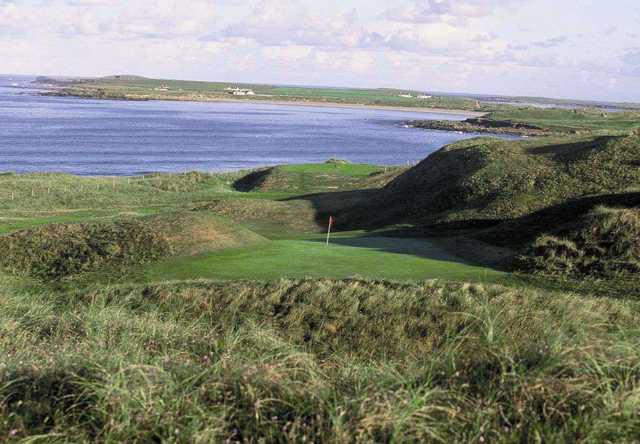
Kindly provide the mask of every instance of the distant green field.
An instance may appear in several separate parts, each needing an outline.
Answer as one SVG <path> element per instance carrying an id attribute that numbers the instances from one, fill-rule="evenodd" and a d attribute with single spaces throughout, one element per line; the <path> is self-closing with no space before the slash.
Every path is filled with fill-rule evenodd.
<path id="1" fill-rule="evenodd" d="M 427 99 L 418 99 L 417 96 L 426 93 L 422 91 L 395 89 L 372 89 L 288 86 L 282 86 L 258 84 L 238 84 L 230 82 L 213 82 L 153 79 L 136 76 L 110 76 L 96 79 L 86 79 L 67 84 L 63 91 L 54 92 L 55 95 L 69 95 L 111 99 L 121 98 L 139 100 L 207 100 L 223 98 L 237 100 L 268 100 L 388 106 L 420 108 L 432 108 L 486 111 L 499 108 L 494 105 L 482 105 L 478 108 L 476 101 L 468 98 L 453 96 L 436 95 Z M 250 96 L 230 96 L 225 89 L 230 86 L 251 89 L 256 93 Z M 409 95 L 413 97 L 402 97 Z"/>
<path id="2" fill-rule="evenodd" d="M 492 112 L 488 117 L 493 120 L 505 120 L 530 124 L 553 131 L 565 132 L 569 130 L 587 131 L 599 134 L 623 134 L 640 127 L 640 112 L 604 112 L 600 110 L 539 109 L 535 108 L 511 108 Z"/>
<path id="3" fill-rule="evenodd" d="M 248 279 L 271 280 L 285 277 L 292 278 L 313 277 L 344 278 L 356 275 L 368 278 L 402 280 L 444 279 L 474 281 L 492 281 L 504 274 L 484 267 L 468 264 L 439 247 L 429 240 L 405 238 L 364 237 L 344 234 L 337 235 L 327 247 L 322 236 L 295 240 L 279 240 L 253 248 L 220 251 L 194 257 L 176 258 L 152 266 L 145 273 L 145 280 L 154 282 L 167 280 L 210 279 Z"/>

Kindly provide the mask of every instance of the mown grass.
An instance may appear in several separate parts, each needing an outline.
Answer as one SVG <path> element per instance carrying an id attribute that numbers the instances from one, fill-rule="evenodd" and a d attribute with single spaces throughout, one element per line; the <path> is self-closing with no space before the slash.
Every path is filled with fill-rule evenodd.
<path id="1" fill-rule="evenodd" d="M 332 162 L 314 164 L 294 164 L 279 166 L 280 171 L 302 173 L 327 174 L 334 174 L 346 176 L 361 177 L 365 177 L 377 172 L 383 171 L 384 167 L 375 165 L 361 164 L 356 164 L 345 162 L 334 161 Z"/>
<path id="2" fill-rule="evenodd" d="M 640 380 L 638 302 L 589 298 L 495 286 L 431 282 L 412 284 L 357 280 L 317 280 L 219 283 L 209 282 L 115 287 L 63 293 L 20 289 L 4 284 L 0 307 L 0 440 L 11 443 L 30 439 L 49 442 L 425 442 L 633 442 L 640 432 L 638 394 Z"/>
<path id="3" fill-rule="evenodd" d="M 204 278 L 233 280 L 242 279 L 274 280 L 283 277 L 295 278 L 312 277 L 345 278 L 351 276 L 399 280 L 421 280 L 437 278 L 470 281 L 493 281 L 501 277 L 502 273 L 478 265 L 470 264 L 426 239 L 370 237 L 353 234 L 340 234 L 332 239 L 330 245 L 326 246 L 324 237 L 290 240 L 279 240 L 254 248 L 232 249 L 186 258 L 177 258 L 162 262 L 145 269 L 143 279 L 147 281 L 180 280 Z"/>

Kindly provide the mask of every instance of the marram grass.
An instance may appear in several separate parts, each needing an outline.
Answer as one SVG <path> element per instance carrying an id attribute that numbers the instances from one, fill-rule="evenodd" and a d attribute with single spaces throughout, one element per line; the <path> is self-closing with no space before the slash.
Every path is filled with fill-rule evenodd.
<path id="1" fill-rule="evenodd" d="M 5 281 L 0 302 L 0 442 L 167 442 L 186 443 L 239 442 L 633 442 L 640 433 L 640 372 L 638 303 L 491 286 L 432 282 L 413 284 L 360 280 L 285 280 L 270 283 L 250 282 L 221 283 L 200 281 L 150 286 L 123 286 L 56 293 L 37 288 L 21 289 Z"/>

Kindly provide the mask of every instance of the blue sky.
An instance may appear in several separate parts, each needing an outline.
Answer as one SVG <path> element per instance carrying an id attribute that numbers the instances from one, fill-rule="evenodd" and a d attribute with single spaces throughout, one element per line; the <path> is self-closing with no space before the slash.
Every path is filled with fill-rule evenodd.
<path id="1" fill-rule="evenodd" d="M 368 87 L 392 87 L 439 91 L 560 97 L 640 102 L 640 0 L 357 0 L 0 0 L 0 73 L 98 76 L 119 73 L 188 79 Z"/>

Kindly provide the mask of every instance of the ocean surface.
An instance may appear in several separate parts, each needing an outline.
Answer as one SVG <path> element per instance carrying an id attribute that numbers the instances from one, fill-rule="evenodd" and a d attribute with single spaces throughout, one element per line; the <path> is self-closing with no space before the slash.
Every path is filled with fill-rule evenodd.
<path id="1" fill-rule="evenodd" d="M 38 96 L 31 83 L 34 78 L 2 76 L 0 80 L 0 172 L 64 172 L 82 175 L 132 175 L 151 172 L 210 171 L 225 171 L 288 163 L 323 162 L 330 158 L 346 159 L 353 162 L 386 165 L 400 165 L 420 160 L 445 145 L 474 135 L 406 128 L 403 123 L 412 119 L 463 119 L 457 116 L 381 110 L 292 106 L 242 103 L 136 102 L 94 100 Z"/>

